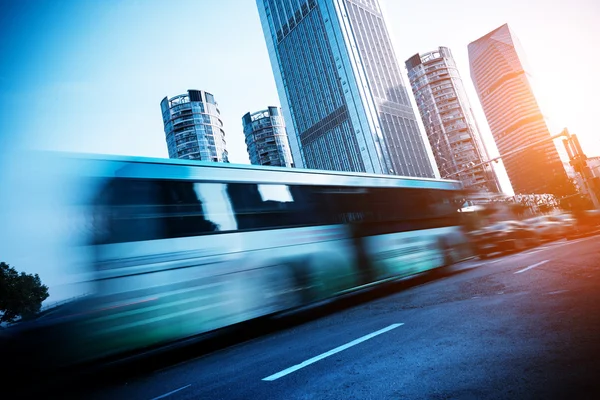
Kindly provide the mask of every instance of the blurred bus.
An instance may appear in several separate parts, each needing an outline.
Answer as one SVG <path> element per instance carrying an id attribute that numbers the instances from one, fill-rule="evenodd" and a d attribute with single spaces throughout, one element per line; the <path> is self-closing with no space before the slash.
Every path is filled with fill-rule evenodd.
<path id="1" fill-rule="evenodd" d="M 366 287 L 420 273 L 459 261 L 472 255 L 461 222 L 461 183 L 454 181 L 187 161 L 87 155 L 67 157 L 64 170 L 76 177 L 81 198 L 77 204 L 86 210 L 84 225 L 89 229 L 89 248 L 93 255 L 91 281 L 95 290 L 93 294 L 21 329 L 35 342 L 40 353 L 59 365 L 71 365 L 153 348 L 255 318 L 293 309 Z"/>

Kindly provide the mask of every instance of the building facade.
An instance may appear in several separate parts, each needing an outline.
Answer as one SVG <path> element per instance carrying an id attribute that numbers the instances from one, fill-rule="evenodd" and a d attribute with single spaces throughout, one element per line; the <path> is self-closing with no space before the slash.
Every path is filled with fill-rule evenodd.
<path id="1" fill-rule="evenodd" d="M 549 139 L 550 133 L 532 89 L 530 70 L 528 66 L 521 45 L 509 27 L 505 24 L 468 45 L 471 76 L 495 141 L 501 155 L 543 139 Z M 544 194 L 549 193 L 561 196 L 569 193 L 569 181 L 553 141 L 549 140 L 543 144 L 502 158 L 515 194 Z"/>
<path id="2" fill-rule="evenodd" d="M 600 177 L 600 156 L 595 156 L 597 157 L 589 157 L 587 160 L 587 164 L 590 169 L 591 173 L 593 177 Z"/>
<path id="3" fill-rule="evenodd" d="M 217 162 L 228 162 L 228 155 L 226 149 L 225 133 L 220 115 L 220 111 L 213 95 L 207 92 L 199 90 L 188 90 L 187 93 L 169 98 L 165 97 L 161 102 L 161 108 L 169 156 L 171 158 L 187 159 Z"/>
<path id="4" fill-rule="evenodd" d="M 409 79 L 417 104 L 441 177 L 460 180 L 465 187 L 473 190 L 496 193 L 500 191 L 499 182 L 490 164 L 470 170 L 474 166 L 490 159 L 482 139 L 461 78 L 450 50 L 440 46 L 437 50 L 421 54 L 416 54 L 406 61 Z"/>
<path id="5" fill-rule="evenodd" d="M 283 116 L 280 108 L 271 106 L 266 109 L 252 113 L 249 112 L 242 117 L 243 128 L 247 149 L 251 164 L 258 165 L 262 165 L 288 167 L 294 167 Z"/>
<path id="6" fill-rule="evenodd" d="M 296 167 L 329 170 L 352 171 L 424 177 L 435 177 L 433 158 L 427 142 L 420 130 L 406 90 L 380 5 L 377 0 L 256 0 L 284 115 L 293 157 Z"/>

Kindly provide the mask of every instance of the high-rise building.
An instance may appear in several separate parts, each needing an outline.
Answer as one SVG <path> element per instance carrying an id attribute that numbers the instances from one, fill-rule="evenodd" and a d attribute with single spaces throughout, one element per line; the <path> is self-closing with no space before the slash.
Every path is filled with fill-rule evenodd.
<path id="1" fill-rule="evenodd" d="M 470 168 L 489 159 L 460 76 L 450 49 L 440 46 L 437 50 L 421 54 L 416 54 L 406 61 L 409 79 L 434 156 L 442 178 L 459 179 L 467 189 L 489 192 L 499 192 L 499 183 L 491 165 L 482 166 L 474 169 Z M 466 171 L 458 175 L 459 171 Z"/>
<path id="2" fill-rule="evenodd" d="M 293 161 L 288 141 L 284 120 L 280 108 L 271 106 L 266 109 L 252 113 L 249 112 L 242 117 L 243 128 L 248 152 L 251 163 L 255 165 L 262 165 L 288 167 L 293 167 Z"/>
<path id="3" fill-rule="evenodd" d="M 426 177 L 434 177 L 433 159 L 425 139 L 418 126 L 414 111 L 411 105 L 378 0 L 256 0 L 281 102 L 293 157 L 296 167 Z"/>
<path id="4" fill-rule="evenodd" d="M 468 45 L 468 49 L 472 79 L 497 146 L 501 155 L 543 139 L 549 139 L 550 135 L 546 122 L 537 102 L 532 88 L 530 71 L 521 45 L 509 27 L 505 24 Z M 543 144 L 502 158 L 515 194 L 546 193 L 561 195 L 570 194 L 567 176 L 554 143 L 550 139 Z"/>
<path id="5" fill-rule="evenodd" d="M 212 94 L 201 90 L 188 90 L 187 93 L 169 98 L 165 97 L 161 102 L 161 107 L 165 134 L 170 158 L 174 158 L 220 162 L 228 162 L 228 154 L 226 150 L 225 134 L 218 106 Z"/>

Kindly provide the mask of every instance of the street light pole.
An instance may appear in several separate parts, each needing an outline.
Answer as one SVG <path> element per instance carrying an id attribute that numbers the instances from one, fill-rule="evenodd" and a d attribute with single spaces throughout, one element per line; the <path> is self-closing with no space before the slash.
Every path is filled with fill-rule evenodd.
<path id="1" fill-rule="evenodd" d="M 600 210 L 600 202 L 590 182 L 591 176 L 591 172 L 587 163 L 587 158 L 582 150 L 576 135 L 571 135 L 566 127 L 558 134 L 548 137 L 518 148 L 499 156 L 483 162 L 474 165 L 454 173 L 448 175 L 444 178 L 450 178 L 454 176 L 458 176 L 464 173 L 480 167 L 484 165 L 493 163 L 503 158 L 528 149 L 564 136 L 563 142 L 569 156 L 571 165 L 575 168 L 576 172 L 580 174 L 586 190 L 595 208 Z"/>
<path id="2" fill-rule="evenodd" d="M 555 135 L 548 138 L 542 139 L 522 147 L 520 147 L 504 154 L 486 161 L 475 164 L 475 165 L 457 172 L 447 175 L 446 178 L 449 178 L 456 175 L 459 175 L 487 164 L 490 164 L 499 160 L 506 157 L 530 148 L 564 136 L 568 136 L 570 135 L 565 128 L 561 133 Z"/>
<path id="3" fill-rule="evenodd" d="M 570 163 L 578 174 L 581 176 L 584 187 L 593 204 L 594 208 L 599 209 L 600 207 L 600 203 L 593 186 L 590 182 L 592 174 L 587 163 L 587 157 L 583 152 L 576 135 L 568 134 L 568 130 L 565 128 L 564 132 L 567 132 L 567 138 L 562 140 L 570 160 Z"/>

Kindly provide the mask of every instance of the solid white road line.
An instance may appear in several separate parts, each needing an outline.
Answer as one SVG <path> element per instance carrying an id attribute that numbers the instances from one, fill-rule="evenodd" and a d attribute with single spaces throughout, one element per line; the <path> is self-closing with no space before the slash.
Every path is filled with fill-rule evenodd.
<path id="1" fill-rule="evenodd" d="M 325 358 L 349 348 L 367 340 L 403 325 L 403 323 L 397 323 L 359 338 L 348 343 L 309 359 L 301 363 L 286 369 L 262 379 L 264 381 L 273 381 L 289 374 L 307 366 Z"/>
<path id="2" fill-rule="evenodd" d="M 542 261 L 527 267 L 514 273 L 514 274 L 518 274 L 534 268 L 535 268 L 548 262 L 550 260 L 546 260 Z"/>
<path id="3" fill-rule="evenodd" d="M 562 242 L 552 242 L 546 246 L 550 246 L 546 248 L 550 249 L 567 245 L 574 244 L 589 240 L 596 239 L 598 238 L 596 236 L 592 236 L 590 237 L 581 238 L 579 239 L 569 240 Z"/>
<path id="4" fill-rule="evenodd" d="M 191 386 L 191 384 L 189 384 L 185 386 L 167 393 L 160 396 L 156 397 L 150 400 L 156 400 L 164 398 L 182 390 L 183 390 Z"/>
<path id="5" fill-rule="evenodd" d="M 532 255 L 546 250 L 556 249 L 556 248 L 581 242 L 593 239 L 597 239 L 597 236 L 593 236 L 591 237 L 583 238 L 564 242 L 554 243 L 556 242 L 546 244 L 542 247 L 538 247 L 522 252 L 514 254 L 510 254 L 501 256 L 501 258 L 491 261 L 484 262 L 484 265 L 488 265 L 493 264 L 511 259 L 512 257 L 516 257 Z"/>
<path id="6" fill-rule="evenodd" d="M 572 244 L 582 242 L 588 240 L 597 238 L 595 236 L 591 236 L 591 237 L 577 239 L 568 241 L 565 243 L 563 244 Z"/>
<path id="7" fill-rule="evenodd" d="M 519 255 L 529 255 L 537 253 L 547 249 L 548 248 L 543 248 L 541 249 L 537 249 L 535 250 L 522 253 Z"/>
<path id="8" fill-rule="evenodd" d="M 570 290 L 556 290 L 558 291 L 553 291 L 548 293 L 549 295 L 553 295 L 567 292 Z"/>
<path id="9" fill-rule="evenodd" d="M 513 254 L 514 256 L 534 254 L 546 250 L 555 249 L 559 247 L 579 243 L 587 240 L 594 239 L 594 237 L 585 238 L 574 240 L 562 242 L 555 242 L 549 243 L 541 247 L 536 247 L 530 250 L 516 254 Z"/>

